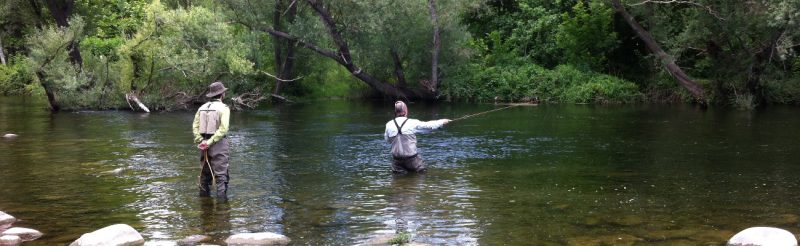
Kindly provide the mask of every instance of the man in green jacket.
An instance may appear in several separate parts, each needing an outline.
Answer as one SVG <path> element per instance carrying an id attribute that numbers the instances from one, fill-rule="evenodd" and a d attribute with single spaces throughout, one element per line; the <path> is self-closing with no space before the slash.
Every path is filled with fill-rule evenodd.
<path id="1" fill-rule="evenodd" d="M 217 81 L 209 85 L 209 91 L 205 96 L 212 99 L 200 107 L 197 112 L 194 118 L 193 127 L 194 140 L 201 153 L 201 157 L 200 196 L 210 196 L 209 186 L 214 179 L 217 189 L 217 197 L 222 198 L 227 198 L 227 191 L 229 179 L 228 171 L 229 145 L 226 135 L 229 128 L 230 109 L 222 101 L 226 89 L 221 82 Z"/>

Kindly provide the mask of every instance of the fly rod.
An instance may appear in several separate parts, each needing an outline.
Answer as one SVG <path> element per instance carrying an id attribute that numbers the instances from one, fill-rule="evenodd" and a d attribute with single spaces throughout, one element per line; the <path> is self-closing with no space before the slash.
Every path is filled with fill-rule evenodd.
<path id="1" fill-rule="evenodd" d="M 519 104 L 515 104 L 513 105 L 512 105 L 501 108 L 494 109 L 477 113 L 466 115 L 455 119 L 450 121 L 457 121 L 462 120 L 476 116 L 485 114 L 489 113 L 506 109 L 514 107 L 519 106 Z"/>
<path id="2" fill-rule="evenodd" d="M 209 161 L 208 153 L 208 149 L 204 149 L 203 152 L 204 156 L 203 160 L 205 165 L 202 166 L 208 166 L 212 179 L 213 184 L 209 185 L 209 191 L 203 190 L 210 193 L 210 188 L 216 186 L 216 181 L 215 174 L 213 170 L 212 166 Z M 202 170 L 206 167 L 201 167 L 200 174 L 200 176 L 198 176 L 198 181 L 200 184 L 201 189 L 204 189 L 202 183 L 202 177 L 203 173 Z"/>

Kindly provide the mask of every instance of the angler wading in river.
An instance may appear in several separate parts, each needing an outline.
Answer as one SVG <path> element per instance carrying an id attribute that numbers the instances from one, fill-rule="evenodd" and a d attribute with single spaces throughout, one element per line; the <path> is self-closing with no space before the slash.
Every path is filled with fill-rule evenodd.
<path id="1" fill-rule="evenodd" d="M 201 170 L 199 192 L 200 196 L 210 196 L 210 185 L 212 181 L 216 184 L 217 197 L 222 198 L 227 198 L 227 191 L 229 179 L 228 171 L 229 145 L 226 135 L 229 128 L 229 123 L 230 109 L 222 101 L 226 89 L 221 82 L 214 82 L 209 87 L 209 92 L 205 95 L 212 100 L 204 104 L 199 108 L 194 118 L 193 127 L 194 140 L 200 150 Z"/>
<path id="2" fill-rule="evenodd" d="M 424 172 L 426 169 L 424 162 L 417 151 L 417 140 L 415 134 L 421 130 L 429 129 L 430 130 L 437 129 L 450 122 L 449 118 L 425 122 L 408 118 L 408 110 L 406 104 L 401 101 L 397 101 L 394 106 L 395 118 L 386 123 L 384 138 L 391 144 L 391 148 L 390 152 L 393 160 L 392 171 L 396 173 L 411 172 Z"/>

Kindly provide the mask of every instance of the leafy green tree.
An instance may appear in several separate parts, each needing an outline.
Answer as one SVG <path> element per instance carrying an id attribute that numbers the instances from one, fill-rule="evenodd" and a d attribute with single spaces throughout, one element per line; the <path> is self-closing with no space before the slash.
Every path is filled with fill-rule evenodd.
<path id="1" fill-rule="evenodd" d="M 562 49 L 565 55 L 565 62 L 580 67 L 586 67 L 595 71 L 605 71 L 609 53 L 613 50 L 617 48 L 617 35 L 613 28 L 613 23 L 614 12 L 609 6 L 598 0 L 586 2 L 580 1 L 573 7 L 572 12 L 563 14 L 563 21 L 559 26 L 556 36 L 556 43 L 560 49 Z"/>
<path id="2" fill-rule="evenodd" d="M 132 39 L 123 44 L 119 51 L 121 59 L 122 78 L 118 86 L 120 91 L 131 91 L 144 95 L 145 101 L 155 102 L 168 108 L 201 99 L 192 95 L 200 95 L 209 82 L 222 79 L 231 87 L 235 88 L 241 84 L 234 81 L 247 81 L 247 76 L 253 72 L 253 64 L 247 57 L 249 48 L 242 42 L 242 37 L 222 14 L 203 7 L 193 7 L 189 9 L 168 9 L 158 1 L 154 1 L 146 10 L 146 21 Z"/>

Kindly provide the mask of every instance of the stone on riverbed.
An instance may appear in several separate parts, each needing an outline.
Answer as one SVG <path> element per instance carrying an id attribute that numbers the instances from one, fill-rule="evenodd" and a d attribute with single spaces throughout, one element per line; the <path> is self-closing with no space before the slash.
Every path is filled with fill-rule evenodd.
<path id="1" fill-rule="evenodd" d="M 744 245 L 753 246 L 797 246 L 798 244 L 794 235 L 790 232 L 779 228 L 769 227 L 752 227 L 744 230 L 731 237 L 727 244 L 729 246 L 746 246 Z"/>
<path id="2" fill-rule="evenodd" d="M 176 245 L 183 246 L 191 246 L 198 245 L 202 242 L 208 241 L 212 238 L 206 235 L 192 235 L 178 241 Z"/>
<path id="3" fill-rule="evenodd" d="M 14 235 L 5 235 L 0 237 L 0 245 L 5 246 L 14 246 L 18 245 L 22 243 L 22 239 L 18 236 Z"/>
<path id="4" fill-rule="evenodd" d="M 116 224 L 97 230 L 93 232 L 84 234 L 76 241 L 70 244 L 70 246 L 125 246 L 144 245 L 144 238 L 135 229 L 128 225 L 124 224 Z"/>
<path id="5" fill-rule="evenodd" d="M 29 241 L 34 240 L 42 236 L 44 234 L 34 229 L 33 229 L 17 227 L 13 227 L 5 231 L 0 234 L 2 236 L 10 235 L 14 235 L 19 237 L 24 241 Z"/>
<path id="6" fill-rule="evenodd" d="M 12 216 L 1 211 L 0 212 L 0 232 L 1 232 L 10 227 L 15 221 L 16 223 L 16 218 Z"/>
<path id="7" fill-rule="evenodd" d="M 6 133 L 8 134 L 3 135 L 3 138 L 15 138 L 19 135 L 11 133 Z"/>
<path id="8" fill-rule="evenodd" d="M 243 233 L 230 236 L 224 241 L 229 245 L 288 245 L 291 241 L 288 237 L 279 234 L 268 232 L 262 232 L 260 233 Z"/>

